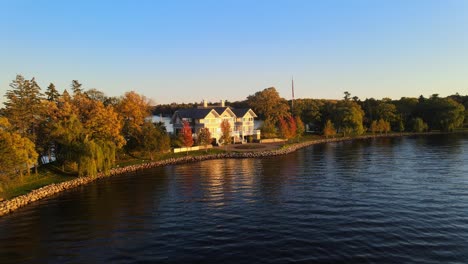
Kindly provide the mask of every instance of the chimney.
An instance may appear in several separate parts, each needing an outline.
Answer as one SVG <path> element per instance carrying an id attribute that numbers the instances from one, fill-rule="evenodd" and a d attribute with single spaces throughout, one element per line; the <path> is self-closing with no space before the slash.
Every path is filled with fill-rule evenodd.
<path id="1" fill-rule="evenodd" d="M 221 100 L 221 107 L 225 107 L 225 100 Z"/>
<path id="2" fill-rule="evenodd" d="M 205 98 L 203 101 L 203 107 L 206 108 L 208 107 L 208 103 Z"/>

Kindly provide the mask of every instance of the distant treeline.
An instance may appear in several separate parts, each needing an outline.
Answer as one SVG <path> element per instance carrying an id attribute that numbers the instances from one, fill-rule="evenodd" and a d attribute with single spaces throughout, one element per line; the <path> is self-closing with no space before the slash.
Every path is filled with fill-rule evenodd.
<path id="1" fill-rule="evenodd" d="M 408 131 L 420 132 L 434 130 L 449 131 L 467 124 L 468 118 L 468 95 L 461 95 L 457 94 L 446 97 L 439 97 L 438 93 L 428 97 L 420 96 L 416 98 L 403 97 L 398 100 L 394 100 L 387 98 L 380 99 L 368 98 L 362 100 L 355 96 L 353 98 L 349 92 L 345 92 L 342 100 L 310 99 L 297 99 L 293 101 L 282 98 L 273 86 L 258 92 L 253 95 L 248 96 L 246 100 L 233 102 L 226 101 L 226 105 L 236 108 L 243 108 L 250 107 L 258 114 L 260 119 L 265 121 L 262 127 L 263 137 L 270 137 L 282 136 L 280 129 L 281 120 L 287 120 L 289 116 L 297 117 L 308 126 L 309 131 L 320 133 L 331 131 L 339 132 L 345 134 L 361 134 L 367 131 L 371 132 Z M 177 109 L 198 107 L 201 103 L 180 104 L 174 103 L 170 104 L 154 106 L 153 113 L 171 116 Z M 211 103 L 215 105 L 219 103 Z"/>

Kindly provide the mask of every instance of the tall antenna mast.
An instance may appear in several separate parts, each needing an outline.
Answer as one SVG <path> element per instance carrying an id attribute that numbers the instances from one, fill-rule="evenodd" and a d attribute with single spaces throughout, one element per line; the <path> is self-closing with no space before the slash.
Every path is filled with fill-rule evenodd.
<path id="1" fill-rule="evenodd" d="M 291 106 L 291 110 L 293 110 L 294 106 L 294 80 L 292 75 L 292 97 Z"/>

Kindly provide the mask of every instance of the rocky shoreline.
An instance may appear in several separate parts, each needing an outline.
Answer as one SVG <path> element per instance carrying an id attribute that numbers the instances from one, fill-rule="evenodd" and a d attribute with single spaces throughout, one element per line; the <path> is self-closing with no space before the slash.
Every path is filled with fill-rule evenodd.
<path id="1" fill-rule="evenodd" d="M 77 178 L 72 180 L 60 183 L 47 185 L 23 195 L 7 200 L 0 202 L 0 216 L 8 214 L 20 208 L 36 201 L 70 189 L 90 183 L 99 179 L 112 176 L 145 169 L 170 165 L 183 164 L 207 160 L 235 158 L 235 159 L 250 158 L 259 158 L 283 155 L 291 153 L 299 149 L 307 147 L 315 144 L 319 144 L 331 142 L 346 141 L 358 139 L 366 139 L 378 137 L 396 137 L 412 135 L 418 135 L 414 133 L 400 133 L 402 134 L 374 135 L 370 135 L 355 137 L 348 137 L 332 138 L 316 140 L 293 144 L 279 149 L 255 152 L 233 152 L 217 154 L 210 154 L 199 156 L 189 156 L 177 158 L 172 158 L 160 161 L 150 162 L 141 164 L 112 169 L 108 174 L 99 173 L 97 177 L 92 178 L 88 177 Z M 428 133 L 420 133 L 427 135 Z M 438 133 L 429 133 L 436 134 Z"/>

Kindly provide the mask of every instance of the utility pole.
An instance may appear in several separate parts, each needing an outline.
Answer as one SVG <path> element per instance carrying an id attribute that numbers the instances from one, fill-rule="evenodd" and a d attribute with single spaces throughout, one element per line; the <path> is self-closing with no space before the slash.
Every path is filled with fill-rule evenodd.
<path id="1" fill-rule="evenodd" d="M 294 107 L 294 80 L 292 76 L 292 95 L 291 108 L 291 112 L 293 111 Z"/>

